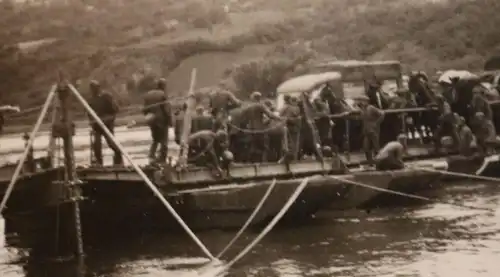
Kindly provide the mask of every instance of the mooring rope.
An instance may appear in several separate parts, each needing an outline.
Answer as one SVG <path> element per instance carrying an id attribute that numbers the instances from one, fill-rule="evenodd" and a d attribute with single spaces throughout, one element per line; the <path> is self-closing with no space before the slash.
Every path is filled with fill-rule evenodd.
<path id="1" fill-rule="evenodd" d="M 276 179 L 273 179 L 273 180 L 258 204 L 255 208 L 254 210 L 245 223 L 233 238 L 226 246 L 223 250 L 221 250 L 219 254 L 216 255 L 216 258 L 220 259 L 220 258 L 236 241 L 243 233 L 248 227 L 263 206 L 265 202 L 270 195 L 276 184 Z"/>
<path id="2" fill-rule="evenodd" d="M 96 122 L 100 126 L 104 132 L 119 149 L 123 155 L 128 161 L 144 181 L 145 183 L 151 190 L 160 200 L 188 234 L 208 257 L 213 260 L 217 260 L 187 225 L 158 189 L 151 181 L 140 167 L 134 162 L 132 158 L 128 153 L 124 151 L 124 147 L 117 141 L 109 130 L 98 116 L 92 109 L 83 97 L 76 89 L 73 85 L 69 85 L 70 89 L 74 95 L 83 106 L 85 109 Z"/>
<path id="3" fill-rule="evenodd" d="M 496 182 L 500 183 L 500 178 L 491 177 L 462 173 L 447 171 L 432 169 L 415 165 L 413 168 L 430 172 L 443 174 L 444 175 L 473 179 L 481 181 Z"/>
<path id="4" fill-rule="evenodd" d="M 282 208 L 271 221 L 255 239 L 250 243 L 237 255 L 230 261 L 226 264 L 222 265 L 215 270 L 215 272 L 207 272 L 208 268 L 206 267 L 203 268 L 197 273 L 202 276 L 211 276 L 215 277 L 226 271 L 244 256 L 271 231 L 274 227 L 289 209 L 294 202 L 295 202 L 307 185 L 310 177 L 305 177 L 288 200 Z"/>
<path id="5" fill-rule="evenodd" d="M 337 181 L 345 182 L 353 185 L 362 187 L 390 194 L 397 195 L 409 198 L 430 202 L 446 204 L 458 207 L 471 209 L 474 210 L 480 210 L 492 212 L 496 212 L 493 209 L 477 207 L 464 204 L 457 203 L 455 202 L 429 198 L 413 194 L 401 192 L 389 189 L 381 188 L 363 183 L 355 181 L 348 180 L 348 179 L 335 176 L 331 175 L 326 176 Z"/>
<path id="6" fill-rule="evenodd" d="M 35 124 L 23 153 L 16 167 L 10 182 L 5 193 L 3 198 L 0 204 L 0 214 L 4 209 L 7 202 L 11 194 L 15 184 L 19 176 L 24 165 L 24 163 L 32 147 L 37 134 L 43 122 L 51 104 L 52 104 L 56 93 L 56 86 L 54 85 L 51 89 L 46 99 L 45 103 Z"/>

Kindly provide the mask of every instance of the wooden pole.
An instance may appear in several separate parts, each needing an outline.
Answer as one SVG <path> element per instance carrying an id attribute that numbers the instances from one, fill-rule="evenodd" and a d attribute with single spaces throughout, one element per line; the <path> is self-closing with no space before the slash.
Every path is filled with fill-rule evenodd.
<path id="1" fill-rule="evenodd" d="M 131 165 L 141 178 L 154 194 L 154 195 L 160 199 L 160 200 L 178 222 L 181 226 L 209 258 L 213 260 L 217 260 L 216 259 L 199 239 L 191 230 L 187 224 L 186 224 L 175 210 L 165 198 L 158 188 L 151 181 L 143 170 L 136 164 L 132 158 L 125 150 L 121 143 L 115 139 L 113 135 L 79 92 L 71 84 L 69 87 L 74 95 L 90 115 L 93 120 L 100 126 L 105 134 L 118 148 L 123 155 Z"/>
<path id="2" fill-rule="evenodd" d="M 56 139 L 55 134 L 52 133 L 49 137 L 49 142 L 47 154 L 47 158 L 50 166 L 51 168 L 54 164 L 54 154 L 56 147 Z M 56 124 L 57 115 L 58 111 L 58 102 L 54 101 L 52 108 L 51 118 L 50 125 L 52 129 L 55 123 Z"/>
<path id="3" fill-rule="evenodd" d="M 195 86 L 197 72 L 196 68 L 192 70 L 191 77 L 190 86 L 188 92 L 187 103 L 187 107 L 184 115 L 183 124 L 181 131 L 180 146 L 180 150 L 178 160 L 178 168 L 183 168 L 187 166 L 188 154 L 189 150 L 188 139 L 191 132 L 192 120 L 192 116 L 194 112 L 195 108 L 194 88 Z"/>

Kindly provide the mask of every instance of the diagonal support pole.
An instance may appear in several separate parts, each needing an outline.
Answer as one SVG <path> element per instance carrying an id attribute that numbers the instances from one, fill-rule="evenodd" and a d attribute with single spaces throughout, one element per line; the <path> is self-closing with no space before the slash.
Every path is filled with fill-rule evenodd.
<path id="1" fill-rule="evenodd" d="M 36 136 L 45 118 L 47 113 L 50 106 L 53 102 L 54 97 L 56 93 L 56 86 L 54 85 L 51 89 L 48 95 L 38 118 L 32 131 L 26 146 L 12 177 L 4 196 L 0 204 L 0 214 L 4 210 L 7 202 L 11 194 L 15 184 L 17 181 L 23 167 L 24 163 L 33 144 Z"/>
<path id="2" fill-rule="evenodd" d="M 124 147 L 114 137 L 109 130 L 83 97 L 76 89 L 73 85 L 69 85 L 69 87 L 72 92 L 85 109 L 96 122 L 104 132 L 119 149 L 132 166 L 137 173 L 139 174 L 146 184 L 152 191 L 160 200 L 189 235 L 208 257 L 213 260 L 217 260 L 216 259 L 205 246 L 192 231 L 177 213 L 175 210 L 151 181 L 140 167 L 135 163 L 130 155 L 124 151 Z"/>

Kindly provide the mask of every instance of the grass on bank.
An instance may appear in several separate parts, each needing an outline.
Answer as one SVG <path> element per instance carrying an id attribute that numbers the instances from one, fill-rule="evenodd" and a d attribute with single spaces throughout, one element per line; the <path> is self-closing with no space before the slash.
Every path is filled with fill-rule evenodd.
<path id="1" fill-rule="evenodd" d="M 19 55 L 0 55 L 0 97 L 2 101 L 20 105 L 24 108 L 41 104 L 45 95 L 43 90 L 57 79 L 59 68 L 84 89 L 88 78 L 97 78 L 116 95 L 123 106 L 136 103 L 140 93 L 151 86 L 150 77 L 166 76 L 175 69 L 187 58 L 197 54 L 218 51 L 237 52 L 246 45 L 272 45 L 271 49 L 249 61 L 232 65 L 222 77 L 230 80 L 236 92 L 243 98 L 254 90 L 271 93 L 277 85 L 289 77 L 302 72 L 311 61 L 327 58 L 350 59 L 399 59 L 411 69 L 433 70 L 451 68 L 479 69 L 487 57 L 499 51 L 500 38 L 497 34 L 500 18 L 496 14 L 500 7 L 500 1 L 493 0 L 421 1 L 399 0 L 321 0 L 301 1 L 285 0 L 263 1 L 230 1 L 229 14 L 224 11 L 225 1 L 184 1 L 144 0 L 140 1 L 94 0 L 69 5 L 53 4 L 42 6 L 25 6 L 9 12 L 5 8 L 0 12 L 3 29 L 0 38 L 10 43 L 54 37 L 60 40 L 35 52 Z"/>

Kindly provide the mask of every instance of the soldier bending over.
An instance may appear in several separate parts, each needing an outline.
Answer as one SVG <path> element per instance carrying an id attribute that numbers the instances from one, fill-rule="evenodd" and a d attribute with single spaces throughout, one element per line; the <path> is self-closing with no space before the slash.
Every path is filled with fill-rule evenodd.
<path id="1" fill-rule="evenodd" d="M 406 153 L 407 147 L 406 140 L 407 142 L 406 136 L 401 134 L 397 137 L 397 141 L 392 141 L 386 144 L 380 151 L 375 158 L 376 166 L 376 170 L 395 170 L 402 169 L 405 167 L 402 157 Z"/>
<path id="2" fill-rule="evenodd" d="M 210 130 L 202 130 L 192 134 L 191 134 L 188 140 L 189 148 L 196 152 L 197 161 L 193 161 L 197 164 L 202 165 L 213 165 L 219 173 L 223 173 L 219 162 L 221 161 L 227 165 L 232 161 L 232 153 L 228 150 L 229 146 L 228 134 L 225 131 L 221 130 L 214 132 Z"/>

